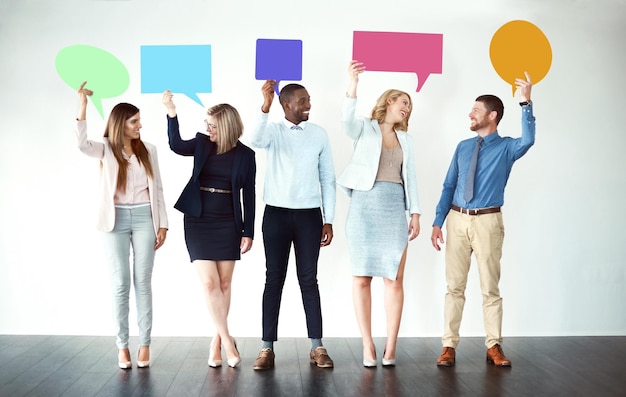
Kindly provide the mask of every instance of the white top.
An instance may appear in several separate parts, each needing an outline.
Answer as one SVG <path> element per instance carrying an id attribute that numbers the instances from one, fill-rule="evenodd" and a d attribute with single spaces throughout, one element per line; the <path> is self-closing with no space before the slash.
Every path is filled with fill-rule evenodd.
<path id="1" fill-rule="evenodd" d="M 326 132 L 322 127 L 310 122 L 303 122 L 299 124 L 300 130 L 291 130 L 293 124 L 288 121 L 268 123 L 268 114 L 260 112 L 250 135 L 250 142 L 253 147 L 266 149 L 267 157 L 267 167 L 266 171 L 263 197 L 266 204 L 273 206 L 291 209 L 322 208 L 323 212 L 324 223 L 332 224 L 334 218 L 336 197 L 335 176 L 330 143 Z"/>

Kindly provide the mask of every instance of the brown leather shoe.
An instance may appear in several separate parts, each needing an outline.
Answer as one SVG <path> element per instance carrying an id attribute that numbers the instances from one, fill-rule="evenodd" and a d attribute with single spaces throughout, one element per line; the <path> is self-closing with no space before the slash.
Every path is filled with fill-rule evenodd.
<path id="1" fill-rule="evenodd" d="M 315 349 L 310 351 L 310 363 L 316 365 L 321 368 L 333 368 L 334 366 L 333 360 L 329 356 L 325 347 L 318 347 Z"/>
<path id="2" fill-rule="evenodd" d="M 506 367 L 511 366 L 511 362 L 504 354 L 500 345 L 496 344 L 487 350 L 486 357 L 486 361 L 496 366 Z"/>
<path id="3" fill-rule="evenodd" d="M 265 348 L 260 351 L 258 356 L 253 365 L 254 370 L 265 370 L 274 368 L 275 355 L 272 349 Z"/>
<path id="4" fill-rule="evenodd" d="M 437 362 L 437 366 L 441 366 L 450 367 L 455 365 L 455 349 L 451 347 L 444 347 L 441 354 L 438 359 Z"/>

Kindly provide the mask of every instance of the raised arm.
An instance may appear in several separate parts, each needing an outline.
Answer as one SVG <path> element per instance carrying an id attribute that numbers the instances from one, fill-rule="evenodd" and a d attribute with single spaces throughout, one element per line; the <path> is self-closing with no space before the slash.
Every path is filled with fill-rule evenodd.
<path id="1" fill-rule="evenodd" d="M 267 80 L 262 87 L 262 91 L 264 100 L 264 102 L 261 108 L 263 113 L 268 113 L 272 104 L 275 93 L 275 88 L 278 83 L 274 80 Z"/>
<path id="2" fill-rule="evenodd" d="M 356 98 L 358 82 L 359 80 L 359 74 L 365 71 L 365 67 L 363 63 L 355 60 L 351 60 L 348 67 L 349 83 L 347 88 L 346 95 L 350 98 Z"/>
<path id="3" fill-rule="evenodd" d="M 167 110 L 167 115 L 171 118 L 173 118 L 177 116 L 176 109 L 176 107 L 173 101 L 173 95 L 169 89 L 164 91 L 162 101 Z"/>
<path id="4" fill-rule="evenodd" d="M 261 89 L 264 101 L 261 109 L 261 113 L 257 115 L 255 122 L 249 134 L 250 143 L 253 147 L 260 148 L 266 148 L 270 145 L 271 137 L 268 133 L 267 122 L 268 124 L 268 114 L 275 95 L 274 89 L 275 89 L 277 82 L 274 80 L 266 80 Z"/>
<path id="5" fill-rule="evenodd" d="M 104 155 L 104 144 L 100 142 L 96 142 L 92 141 L 87 138 L 86 109 L 88 100 L 87 97 L 92 95 L 93 91 L 86 88 L 85 89 L 86 81 L 80 85 L 77 91 L 79 102 L 79 107 L 76 119 L 77 121 L 75 129 L 79 150 L 83 153 L 91 157 L 102 158 Z"/>
<path id="6" fill-rule="evenodd" d="M 349 64 L 348 69 L 349 81 L 344 102 L 341 121 L 343 130 L 351 139 L 355 140 L 359 137 L 363 130 L 364 119 L 355 117 L 356 103 L 356 95 L 359 77 L 357 76 L 365 70 L 365 68 L 362 63 L 353 60 Z"/>
<path id="7" fill-rule="evenodd" d="M 177 154 L 187 156 L 192 156 L 195 151 L 195 147 L 196 139 L 188 140 L 182 140 L 179 129 L 179 125 L 176 112 L 176 107 L 173 101 L 173 95 L 170 90 L 165 90 L 163 94 L 162 101 L 167 110 L 168 132 L 168 137 L 170 149 Z"/>
<path id="8" fill-rule="evenodd" d="M 77 91 L 79 100 L 79 108 L 77 116 L 78 121 L 86 120 L 86 109 L 88 100 L 87 97 L 93 95 L 93 91 L 88 89 L 84 88 L 87 82 L 88 81 L 84 81 L 80 86 Z"/>
<path id="9" fill-rule="evenodd" d="M 512 151 L 512 157 L 516 160 L 522 157 L 533 145 L 535 141 L 535 118 L 533 114 L 533 106 L 531 100 L 531 96 L 532 82 L 529 74 L 525 71 L 525 79 L 516 78 L 515 83 L 522 107 L 522 117 L 521 122 L 522 132 L 522 136 L 514 140 L 514 148 Z"/>

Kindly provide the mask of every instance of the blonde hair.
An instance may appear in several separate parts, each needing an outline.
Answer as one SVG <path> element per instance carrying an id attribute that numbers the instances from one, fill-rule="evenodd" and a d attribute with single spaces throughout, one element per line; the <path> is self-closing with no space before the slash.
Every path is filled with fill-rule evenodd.
<path id="1" fill-rule="evenodd" d="M 237 110 L 232 106 L 228 104 L 219 104 L 212 107 L 207 110 L 207 115 L 211 116 L 214 118 L 217 129 L 218 140 L 217 145 L 217 153 L 219 154 L 227 152 L 234 148 L 237 144 L 238 140 L 243 134 L 243 123 Z"/>
<path id="2" fill-rule="evenodd" d="M 113 153 L 117 161 L 118 165 L 117 189 L 125 193 L 126 188 L 127 170 L 130 163 L 123 157 L 123 140 L 126 121 L 139 113 L 139 109 L 133 105 L 128 103 L 119 103 L 111 110 L 104 133 L 104 137 L 108 138 Z M 143 142 L 139 139 L 132 139 L 131 144 L 132 148 L 139 162 L 145 169 L 148 176 L 153 178 L 153 171 L 149 154 Z"/>
<path id="3" fill-rule="evenodd" d="M 407 116 L 400 122 L 393 125 L 394 129 L 402 131 L 408 131 L 408 123 L 412 110 L 412 100 L 409 94 L 403 91 L 395 89 L 389 89 L 384 92 L 377 100 L 376 104 L 372 110 L 371 114 L 371 118 L 377 120 L 380 124 L 384 123 L 390 98 L 393 104 L 400 96 L 405 95 L 409 98 L 409 110 Z"/>

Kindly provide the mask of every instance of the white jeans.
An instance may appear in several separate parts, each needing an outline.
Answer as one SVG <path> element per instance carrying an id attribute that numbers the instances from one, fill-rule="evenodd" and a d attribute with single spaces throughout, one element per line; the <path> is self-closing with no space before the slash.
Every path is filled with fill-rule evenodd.
<path id="1" fill-rule="evenodd" d="M 105 252 L 110 265 L 113 301 L 113 311 L 117 338 L 116 342 L 118 349 L 128 348 L 129 338 L 128 316 L 129 312 L 129 297 L 131 284 L 130 247 L 133 247 L 133 256 L 132 277 L 135 293 L 139 334 L 139 346 L 149 346 L 152 324 L 152 297 L 151 280 L 155 254 L 156 237 L 153 225 L 150 205 L 137 205 L 135 206 L 116 206 L 116 214 L 114 230 L 104 233 Z"/>

